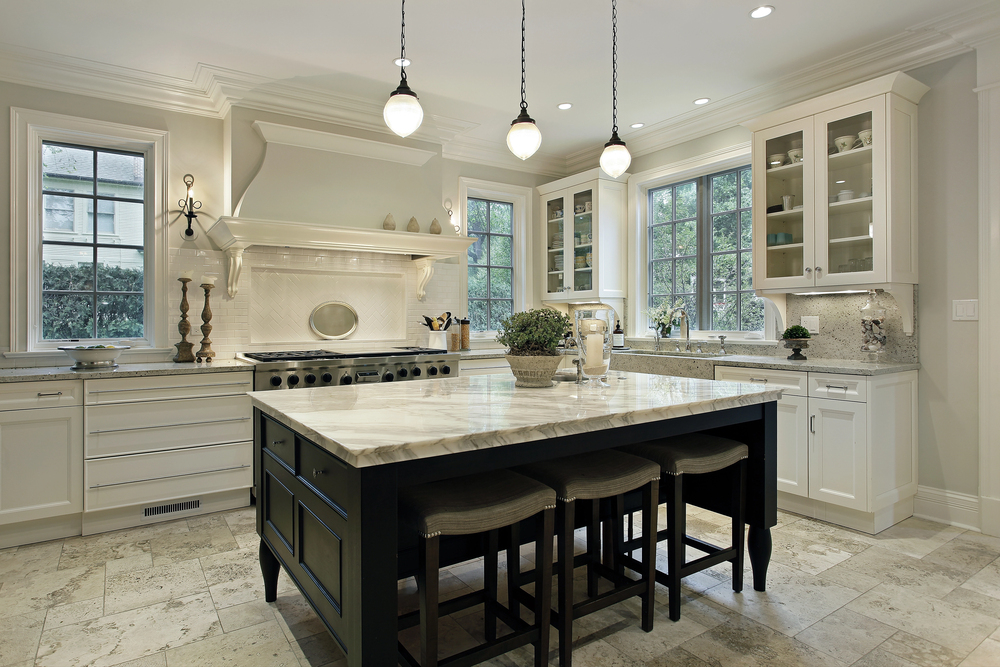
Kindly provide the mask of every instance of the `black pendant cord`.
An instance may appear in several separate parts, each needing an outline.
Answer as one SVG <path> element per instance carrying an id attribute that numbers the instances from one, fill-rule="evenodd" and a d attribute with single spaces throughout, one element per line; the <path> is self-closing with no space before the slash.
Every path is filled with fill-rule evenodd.
<path id="1" fill-rule="evenodd" d="M 617 23 L 616 0 L 612 0 L 612 24 L 613 46 L 613 135 L 617 137 L 617 132 L 618 128 L 617 123 L 617 53 L 616 49 L 617 35 L 616 27 Z"/>
<path id="2" fill-rule="evenodd" d="M 525 79 L 526 75 L 525 70 L 525 0 L 522 1 L 521 48 L 521 97 L 520 108 L 525 114 L 527 110 L 526 95 L 526 86 Z"/>
<path id="3" fill-rule="evenodd" d="M 402 83 L 406 81 L 405 64 L 406 61 L 405 56 L 405 0 L 401 0 L 401 53 L 400 57 L 401 79 Z"/>

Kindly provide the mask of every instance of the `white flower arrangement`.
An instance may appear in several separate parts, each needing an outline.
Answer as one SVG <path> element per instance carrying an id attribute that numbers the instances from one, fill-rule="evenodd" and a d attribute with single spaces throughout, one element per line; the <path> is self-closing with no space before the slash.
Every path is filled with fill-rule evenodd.
<path id="1" fill-rule="evenodd" d="M 647 309 L 646 312 L 651 324 L 654 323 L 661 327 L 668 326 L 672 326 L 673 323 L 683 309 L 683 300 L 679 297 L 672 307 L 665 301 L 656 307 Z"/>

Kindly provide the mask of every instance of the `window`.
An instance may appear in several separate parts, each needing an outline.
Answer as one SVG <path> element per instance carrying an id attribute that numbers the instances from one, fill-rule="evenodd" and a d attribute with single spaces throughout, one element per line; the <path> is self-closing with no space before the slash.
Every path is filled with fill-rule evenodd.
<path id="1" fill-rule="evenodd" d="M 468 308 L 471 329 L 475 331 L 496 331 L 501 321 L 513 312 L 513 247 L 514 243 L 513 224 L 513 203 L 474 198 L 469 198 L 467 213 L 468 236 L 478 239 L 468 250 Z"/>
<path id="2" fill-rule="evenodd" d="M 752 284 L 751 169 L 745 166 L 648 190 L 649 305 L 681 301 L 694 329 L 721 331 L 761 331 L 764 327 L 764 301 L 754 295 Z"/>
<path id="3" fill-rule="evenodd" d="M 167 342 L 167 316 L 156 313 L 157 296 L 166 297 L 167 219 L 164 203 L 167 132 L 22 109 L 12 109 L 14 132 L 11 158 L 14 175 L 12 240 L 11 349 L 5 356 L 50 351 L 68 340 L 107 341 L 127 339 L 133 348 L 164 348 Z"/>

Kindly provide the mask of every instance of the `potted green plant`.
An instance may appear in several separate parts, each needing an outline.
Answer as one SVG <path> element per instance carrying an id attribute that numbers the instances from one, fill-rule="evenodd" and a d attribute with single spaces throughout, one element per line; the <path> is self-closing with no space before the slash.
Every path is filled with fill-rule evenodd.
<path id="1" fill-rule="evenodd" d="M 807 360 L 806 356 L 801 354 L 801 350 L 808 348 L 811 333 L 803 326 L 796 325 L 790 327 L 785 330 L 781 337 L 785 348 L 793 351 L 791 355 L 786 358 L 790 360 Z"/>
<path id="2" fill-rule="evenodd" d="M 515 387 L 552 387 L 552 380 L 561 359 L 557 346 L 571 325 L 569 318 L 560 312 L 550 309 L 533 309 L 528 311 L 515 313 L 502 320 L 496 340 L 507 348 L 506 358 L 516 379 Z"/>
<path id="3" fill-rule="evenodd" d="M 645 310 L 649 319 L 650 327 L 656 330 L 661 338 L 669 338 L 675 320 L 683 308 L 683 300 L 678 298 L 672 307 L 666 300 L 656 307 Z"/>

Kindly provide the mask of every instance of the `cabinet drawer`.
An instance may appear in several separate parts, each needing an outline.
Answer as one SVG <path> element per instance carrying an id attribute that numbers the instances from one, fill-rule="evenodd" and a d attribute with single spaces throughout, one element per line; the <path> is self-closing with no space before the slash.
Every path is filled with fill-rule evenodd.
<path id="1" fill-rule="evenodd" d="M 85 461 L 85 511 L 90 511 L 157 502 L 201 494 L 252 487 L 253 453 L 252 441 L 164 452 L 115 457 Z"/>
<path id="2" fill-rule="evenodd" d="M 760 384 L 764 384 L 770 389 L 783 389 L 783 395 L 798 396 L 807 396 L 807 373 L 796 371 L 786 371 L 737 367 L 715 366 L 715 380 Z"/>
<path id="3" fill-rule="evenodd" d="M 37 408 L 78 406 L 82 404 L 83 382 L 78 380 L 56 380 L 50 381 L 0 383 L 0 411 Z"/>
<path id="4" fill-rule="evenodd" d="M 188 398 L 242 394 L 252 390 L 252 371 L 136 377 L 89 380 L 85 382 L 85 396 L 87 405 L 157 400 L 161 399 Z"/>
<path id="5" fill-rule="evenodd" d="M 863 376 L 832 374 L 809 373 L 809 397 L 815 397 L 865 402 L 867 398 L 867 378 Z"/>
<path id="6" fill-rule="evenodd" d="M 262 417 L 262 446 L 286 465 L 291 471 L 295 471 L 295 438 L 293 432 L 268 418 Z"/>
<path id="7" fill-rule="evenodd" d="M 317 490 L 331 503 L 338 507 L 340 511 L 346 514 L 350 491 L 347 464 L 313 444 L 300 439 L 299 444 L 300 469 L 299 473 L 300 477 Z"/>
<path id="8" fill-rule="evenodd" d="M 204 398 L 90 406 L 86 409 L 86 458 L 181 448 L 203 445 L 246 441 L 252 439 L 252 407 L 248 395 Z"/>

